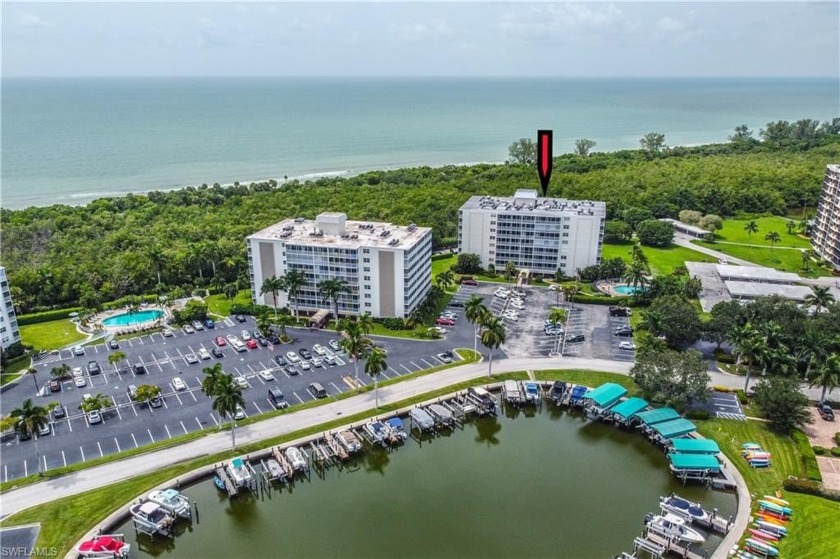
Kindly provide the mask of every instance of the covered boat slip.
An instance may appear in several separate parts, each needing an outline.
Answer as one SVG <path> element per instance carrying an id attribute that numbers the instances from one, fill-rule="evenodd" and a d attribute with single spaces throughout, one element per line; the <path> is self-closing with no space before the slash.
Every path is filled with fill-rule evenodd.
<path id="1" fill-rule="evenodd" d="M 715 456 L 704 454 L 687 454 L 674 452 L 667 455 L 671 463 L 672 470 L 679 472 L 700 472 L 715 473 L 721 471 L 721 464 Z"/>
<path id="2" fill-rule="evenodd" d="M 708 454 L 713 455 L 721 452 L 718 445 L 714 440 L 706 439 L 678 438 L 672 440 L 670 443 L 675 453 L 692 454 Z"/>
<path id="3" fill-rule="evenodd" d="M 616 420 L 623 422 L 627 422 L 648 406 L 648 402 L 642 398 L 632 397 L 621 402 L 610 409 L 610 412 Z"/>
<path id="4" fill-rule="evenodd" d="M 645 425 L 649 426 L 679 418 L 680 416 L 673 408 L 660 408 L 639 413 L 636 414 L 635 418 L 640 420 Z"/>
<path id="5" fill-rule="evenodd" d="M 685 419 L 680 418 L 656 424 L 650 426 L 650 430 L 657 435 L 665 439 L 670 439 L 688 434 L 696 430 L 696 426 L 691 422 Z"/>
<path id="6" fill-rule="evenodd" d="M 616 403 L 627 393 L 627 389 L 620 385 L 613 383 L 606 383 L 595 389 L 587 391 L 583 397 L 586 400 L 601 408 L 608 408 Z"/>

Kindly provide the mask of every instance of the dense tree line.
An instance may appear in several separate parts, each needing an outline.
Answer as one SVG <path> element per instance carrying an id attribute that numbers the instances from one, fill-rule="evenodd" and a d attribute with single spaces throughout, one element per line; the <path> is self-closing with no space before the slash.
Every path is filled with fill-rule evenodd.
<path id="1" fill-rule="evenodd" d="M 473 194 L 510 195 L 515 188 L 539 184 L 532 164 L 483 165 L 428 167 L 371 172 L 349 178 L 325 178 L 304 183 L 296 181 L 190 187 L 180 190 L 97 200 L 83 207 L 57 205 L 16 211 L 2 209 L 2 258 L 10 279 L 13 297 L 21 312 L 74 303 L 89 307 L 133 293 L 172 293 L 173 289 L 187 290 L 198 285 L 223 291 L 232 284 L 249 287 L 244 237 L 282 219 L 297 216 L 311 218 L 323 211 L 345 211 L 350 219 L 416 223 L 433 227 L 435 247 L 455 244 L 457 237 L 458 207 Z M 606 200 L 610 219 L 620 218 L 632 226 L 652 217 L 676 217 L 684 209 L 725 216 L 738 212 L 783 213 L 787 207 L 817 204 L 825 165 L 840 159 L 840 141 L 831 127 L 794 124 L 768 126 L 761 143 L 750 136 L 727 144 L 665 149 L 658 151 L 627 150 L 610 153 L 567 154 L 556 157 L 549 196 Z M 644 218 L 633 222 L 631 209 Z"/>

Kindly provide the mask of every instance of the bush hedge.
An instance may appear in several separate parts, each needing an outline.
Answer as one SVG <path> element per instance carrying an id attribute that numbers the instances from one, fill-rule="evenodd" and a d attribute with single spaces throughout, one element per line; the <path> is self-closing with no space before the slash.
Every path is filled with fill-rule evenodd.
<path id="1" fill-rule="evenodd" d="M 816 445 L 812 447 L 815 455 L 822 455 L 826 454 L 827 449 L 821 446 L 817 445 Z"/>
<path id="2" fill-rule="evenodd" d="M 714 354 L 716 359 L 719 363 L 728 364 L 735 364 L 736 358 L 732 355 L 721 349 L 715 349 Z"/>
<path id="3" fill-rule="evenodd" d="M 840 432 L 837 432 L 834 437 L 836 442 L 839 447 L 840 445 Z"/>
<path id="4" fill-rule="evenodd" d="M 386 329 L 394 331 L 405 330 L 405 324 L 403 318 L 391 317 L 377 319 L 376 321 L 383 325 Z"/>
<path id="5" fill-rule="evenodd" d="M 833 447 L 830 451 L 832 456 L 839 457 L 840 457 L 840 447 Z"/>
<path id="6" fill-rule="evenodd" d="M 791 434 L 794 441 L 799 449 L 802 459 L 802 464 L 804 476 L 808 479 L 818 481 L 822 481 L 821 475 L 814 450 L 811 446 L 805 433 L 800 430 L 796 430 Z"/>
<path id="7" fill-rule="evenodd" d="M 629 306 L 634 306 L 632 297 L 614 297 L 606 295 L 585 295 L 577 294 L 571 298 L 571 301 L 575 303 L 600 305 Z"/>
<path id="8" fill-rule="evenodd" d="M 689 410 L 685 415 L 687 419 L 706 420 L 710 419 L 710 414 L 708 410 L 702 409 Z"/>
<path id="9" fill-rule="evenodd" d="M 793 492 L 813 495 L 828 499 L 835 501 L 840 501 L 840 493 L 833 491 L 823 489 L 822 484 L 814 480 L 798 478 L 789 478 L 783 481 L 783 489 Z"/>
<path id="10" fill-rule="evenodd" d="M 748 405 L 749 403 L 749 399 L 743 389 L 737 389 L 735 392 L 739 401 L 740 405 Z"/>
<path id="11" fill-rule="evenodd" d="M 83 307 L 68 307 L 70 308 L 57 309 L 24 315 L 18 315 L 17 320 L 19 326 L 34 324 L 69 318 L 69 314 L 73 312 L 81 312 Z"/>

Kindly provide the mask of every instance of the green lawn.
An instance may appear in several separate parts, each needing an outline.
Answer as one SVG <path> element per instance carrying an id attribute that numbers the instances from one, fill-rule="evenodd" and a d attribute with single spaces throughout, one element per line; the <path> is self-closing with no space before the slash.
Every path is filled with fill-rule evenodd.
<path id="1" fill-rule="evenodd" d="M 74 323 L 67 319 L 60 319 L 60 320 L 20 326 L 20 333 L 23 344 L 32 346 L 36 350 L 46 350 L 57 349 L 85 339 L 87 337 L 77 331 Z"/>
<path id="2" fill-rule="evenodd" d="M 659 248 L 642 246 L 642 250 L 648 259 L 651 271 L 655 275 L 668 275 L 687 261 L 702 262 L 717 262 L 715 258 L 687 248 L 672 245 L 667 248 Z M 628 242 L 621 244 L 603 244 L 602 253 L 602 260 L 620 257 L 629 263 L 633 244 Z"/>
<path id="3" fill-rule="evenodd" d="M 208 312 L 220 316 L 228 317 L 231 314 L 230 309 L 233 304 L 251 304 L 251 290 L 245 290 L 239 292 L 234 299 L 229 299 L 223 294 L 212 295 L 205 298 L 208 308 Z"/>
<path id="4" fill-rule="evenodd" d="M 31 359 L 26 358 L 5 367 L 0 375 L 0 386 L 4 385 L 16 379 L 21 375 L 23 370 L 29 366 Z"/>
<path id="5" fill-rule="evenodd" d="M 809 239 L 793 234 L 787 234 L 786 222 L 792 221 L 782 217 L 773 216 L 753 219 L 758 227 L 758 232 L 751 235 L 744 230 L 745 225 L 752 220 L 740 220 L 728 219 L 723 221 L 723 229 L 717 233 L 718 240 L 728 242 L 770 246 L 769 242 L 764 238 L 767 233 L 774 231 L 780 235 L 782 241 L 775 246 L 780 246 L 800 248 L 811 248 Z M 791 220 L 798 224 L 798 220 Z"/>
<path id="6" fill-rule="evenodd" d="M 444 258 L 433 259 L 431 263 L 432 284 L 434 284 L 436 278 L 439 274 L 448 270 L 457 263 L 457 255 L 454 254 Z"/>
<path id="7" fill-rule="evenodd" d="M 723 253 L 737 258 L 741 258 L 759 265 L 774 268 L 778 270 L 813 276 L 830 276 L 831 272 L 822 268 L 818 268 L 815 263 L 811 263 L 811 271 L 807 274 L 802 271 L 801 251 L 797 249 L 775 247 L 772 252 L 769 247 L 763 248 L 717 243 L 711 243 L 704 241 L 691 241 L 694 243 Z"/>

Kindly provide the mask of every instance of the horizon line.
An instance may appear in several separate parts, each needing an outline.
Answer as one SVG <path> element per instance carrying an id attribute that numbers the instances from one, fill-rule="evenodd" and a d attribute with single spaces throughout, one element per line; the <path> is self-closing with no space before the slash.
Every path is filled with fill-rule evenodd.
<path id="1" fill-rule="evenodd" d="M 466 79 L 638 79 L 828 79 L 837 79 L 840 86 L 840 75 L 805 75 L 801 76 L 779 75 L 744 75 L 740 76 L 724 75 L 581 75 L 556 76 L 534 75 L 499 75 L 487 74 L 465 75 L 435 74 L 395 74 L 391 75 L 381 74 L 342 75 L 336 74 L 315 75 L 297 74 L 292 75 L 272 74 L 235 74 L 149 75 L 97 75 L 93 74 L 65 75 L 60 74 L 36 75 L 20 74 L 16 75 L 2 75 L 0 79 L 99 79 L 103 78 L 136 79 L 178 79 L 197 78 L 201 79 L 212 78 L 239 79 L 267 78 L 278 79 Z"/>

